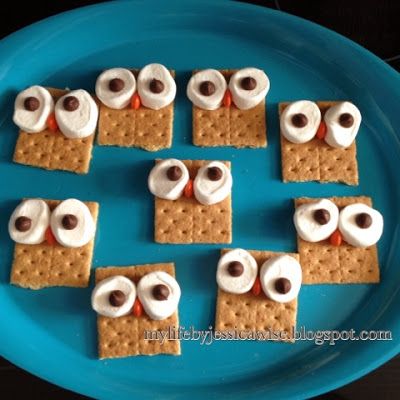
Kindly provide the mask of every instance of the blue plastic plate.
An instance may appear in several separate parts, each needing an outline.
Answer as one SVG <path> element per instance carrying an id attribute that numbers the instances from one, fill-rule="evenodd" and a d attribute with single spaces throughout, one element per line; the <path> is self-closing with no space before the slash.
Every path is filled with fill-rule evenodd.
<path id="1" fill-rule="evenodd" d="M 308 397 L 335 388 L 361 376 L 397 354 L 399 347 L 400 322 L 399 181 L 400 157 L 399 129 L 400 80 L 398 74 L 370 53 L 340 36 L 303 20 L 281 13 L 244 4 L 206 1 L 189 2 L 170 1 L 166 2 L 114 2 L 81 9 L 51 18 L 11 35 L 0 44 L 0 288 L 1 308 L 0 353 L 23 368 L 61 386 L 98 398 L 112 399 L 153 398 L 250 398 L 272 397 L 289 398 Z M 234 247 L 295 251 L 295 231 L 292 225 L 292 197 L 369 194 L 385 219 L 385 231 L 379 245 L 382 281 L 377 285 L 303 286 L 299 299 L 298 326 L 311 330 L 392 330 L 394 340 L 390 341 L 346 341 L 318 346 L 308 340 L 291 345 L 268 342 L 216 342 L 207 346 L 195 341 L 183 341 L 182 356 L 139 357 L 107 361 L 96 360 L 96 317 L 90 308 L 90 289 L 52 288 L 35 292 L 8 285 L 14 245 L 7 235 L 7 220 L 20 198 L 38 196 L 60 199 L 72 196 L 85 200 L 98 200 L 101 206 L 93 267 L 172 261 L 176 263 L 177 275 L 183 291 L 180 306 L 180 318 L 183 326 L 204 330 L 213 324 L 216 292 L 215 273 L 220 246 L 202 245 L 158 245 L 153 242 L 153 199 L 146 187 L 147 176 L 155 157 L 172 157 L 193 159 L 227 159 L 233 162 Z M 18 129 L 10 121 L 16 92 L 34 83 L 60 87 L 93 89 L 99 70 L 115 66 L 140 67 L 155 60 L 177 70 L 178 91 L 175 112 L 173 148 L 156 154 L 134 149 L 94 147 L 90 173 L 85 176 L 42 170 L 11 163 Z M 277 102 L 301 99 L 349 99 L 358 105 L 363 115 L 363 124 L 357 139 L 360 185 L 355 188 L 337 184 L 285 184 L 281 183 Z M 271 89 L 268 95 L 268 149 L 239 150 L 229 148 L 203 149 L 191 145 L 191 105 L 184 93 L 192 68 L 257 66 L 264 69 L 270 77 Z"/>

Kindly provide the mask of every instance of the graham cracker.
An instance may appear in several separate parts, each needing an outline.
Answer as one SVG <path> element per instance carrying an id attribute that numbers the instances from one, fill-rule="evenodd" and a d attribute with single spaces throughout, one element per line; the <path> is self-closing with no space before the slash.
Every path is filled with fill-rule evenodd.
<path id="1" fill-rule="evenodd" d="M 332 246 L 328 240 L 313 243 L 306 241 L 297 236 L 297 244 L 300 257 L 303 274 L 303 284 L 323 284 L 356 283 L 378 283 L 380 280 L 380 275 L 377 249 L 376 245 L 366 248 L 360 248 L 354 247 L 344 242 L 339 246 Z M 368 197 L 361 196 L 357 197 L 334 197 L 329 199 L 339 207 L 339 209 L 354 203 L 362 203 L 372 207 L 372 200 Z M 295 200 L 295 207 L 320 200 L 317 198 L 300 198 Z"/>
<path id="2" fill-rule="evenodd" d="M 261 291 L 260 295 L 255 296 L 251 291 L 243 294 L 236 294 L 228 293 L 218 288 L 217 299 L 215 329 L 219 331 L 264 332 L 283 332 L 289 342 L 294 341 L 293 334 L 296 326 L 297 310 L 297 298 L 287 303 L 279 303 L 270 299 Z M 294 253 L 286 253 L 266 251 L 258 251 L 250 250 L 249 253 L 255 258 L 259 269 L 265 261 L 272 257 L 285 254 L 289 255 L 299 261 L 299 255 Z M 223 255 L 233 249 L 222 249 L 221 256 Z"/>
<path id="3" fill-rule="evenodd" d="M 17 163 L 42 168 L 49 170 L 63 170 L 83 174 L 88 173 L 91 158 L 94 136 L 94 134 L 85 138 L 79 139 L 71 139 L 64 136 L 60 130 L 52 132 L 49 128 L 37 133 L 30 133 L 20 130 L 15 149 L 13 161 Z M 69 91 L 66 90 L 48 88 L 55 102 L 61 97 Z"/>
<path id="4" fill-rule="evenodd" d="M 77 248 L 67 248 L 57 243 L 54 245 L 50 245 L 45 242 L 37 245 L 15 244 L 14 256 L 10 280 L 12 284 L 20 286 L 24 288 L 39 289 L 46 287 L 59 286 L 84 287 L 88 286 L 94 246 L 94 239 L 84 246 Z M 95 222 L 97 221 L 99 207 L 98 203 L 92 202 L 83 202 L 88 207 Z M 50 200 L 45 200 L 51 211 L 62 201 Z"/>
<path id="5" fill-rule="evenodd" d="M 152 320 L 144 313 L 141 317 L 136 317 L 132 314 L 115 318 L 111 318 L 99 315 L 97 316 L 98 339 L 98 350 L 100 359 L 144 355 L 168 354 L 181 355 L 180 340 L 167 340 L 163 343 L 158 340 L 149 340 L 145 339 L 145 331 L 167 331 L 170 329 L 178 329 L 179 323 L 178 313 L 177 311 L 168 318 L 163 320 Z M 175 268 L 173 263 L 163 263 L 159 264 L 150 264 L 135 266 L 97 268 L 95 274 L 97 283 L 111 276 L 122 275 L 132 280 L 137 284 L 142 276 L 154 271 L 163 271 L 175 277 Z"/>
<path id="6" fill-rule="evenodd" d="M 174 109 L 174 101 L 171 104 L 158 110 L 153 110 L 141 105 L 139 109 L 135 110 L 129 106 L 119 110 L 110 108 L 101 103 L 99 106 L 99 121 L 97 141 L 99 145 L 108 145 L 124 147 L 136 147 L 144 149 L 148 151 L 157 151 L 163 149 L 170 148 L 172 144 Z M 132 70 L 136 78 L 140 70 Z M 175 78 L 175 71 L 171 70 L 171 75 Z"/>
<path id="7" fill-rule="evenodd" d="M 356 154 L 356 144 L 355 140 L 348 148 L 334 148 L 328 145 L 326 142 L 315 137 L 307 143 L 299 144 L 292 143 L 285 138 L 281 132 L 280 136 L 281 146 L 282 176 L 284 182 L 295 182 L 318 181 L 322 183 L 329 182 L 339 182 L 351 185 L 358 185 L 358 168 Z M 318 101 L 316 103 L 320 109 L 323 117 L 328 108 L 338 103 L 337 101 Z M 284 102 L 279 104 L 279 116 L 283 111 L 290 103 Z"/>
<path id="8" fill-rule="evenodd" d="M 231 194 L 221 202 L 213 205 L 203 205 L 199 203 L 195 197 L 189 198 L 182 196 L 176 200 L 167 200 L 155 197 L 155 242 L 160 243 L 189 244 L 192 243 L 231 243 L 232 239 L 232 221 Z M 208 162 L 204 160 L 182 160 L 188 169 L 191 179 L 195 179 L 198 169 Z M 230 168 L 230 162 L 227 161 L 223 163 Z M 157 163 L 162 160 L 156 160 Z"/>
<path id="9" fill-rule="evenodd" d="M 193 105 L 193 145 L 206 147 L 227 146 L 231 146 L 239 148 L 249 147 L 254 148 L 267 147 L 266 105 L 265 100 L 249 110 L 240 110 L 232 103 L 231 107 L 226 107 L 222 106 L 215 110 L 205 110 Z M 236 70 L 220 70 L 228 82 L 230 78 Z M 199 72 L 197 70 L 192 73 Z"/>

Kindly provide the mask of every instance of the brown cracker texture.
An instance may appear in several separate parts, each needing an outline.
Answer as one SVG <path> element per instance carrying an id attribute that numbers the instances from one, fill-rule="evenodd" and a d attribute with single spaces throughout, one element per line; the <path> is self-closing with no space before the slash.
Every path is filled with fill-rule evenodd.
<path id="1" fill-rule="evenodd" d="M 257 297 L 250 292 L 242 294 L 234 294 L 228 293 L 218 288 L 217 300 L 215 329 L 219 331 L 240 331 L 248 332 L 252 331 L 267 332 L 284 332 L 289 341 L 293 341 L 293 333 L 296 325 L 297 311 L 297 298 L 287 303 L 279 303 L 267 298 L 262 291 Z M 299 255 L 292 253 L 282 253 L 267 251 L 248 251 L 256 259 L 259 269 L 265 261 L 274 256 L 287 254 L 299 261 Z M 220 254 L 222 255 L 233 249 L 223 249 Z"/>
<path id="2" fill-rule="evenodd" d="M 141 105 L 137 111 L 129 107 L 119 110 L 110 108 L 101 103 L 99 107 L 99 124 L 97 141 L 99 145 L 111 145 L 123 147 L 136 147 L 151 151 L 157 151 L 163 149 L 170 148 L 172 144 L 174 109 L 174 102 L 159 110 L 152 110 Z M 134 75 L 137 77 L 139 70 L 133 70 Z M 171 75 L 175 78 L 175 71 L 170 71 Z"/>
<path id="3" fill-rule="evenodd" d="M 334 246 L 329 243 L 329 240 L 313 243 L 305 241 L 297 235 L 297 242 L 303 274 L 303 284 L 323 284 L 356 283 L 377 283 L 380 279 L 380 275 L 377 251 L 377 245 L 366 248 L 356 248 L 344 242 L 339 246 Z M 363 203 L 372 207 L 372 200 L 368 197 L 359 196 L 361 197 L 336 197 L 330 198 L 340 209 L 350 204 Z M 320 200 L 316 198 L 300 198 L 295 200 L 295 208 L 303 204 L 310 203 Z"/>
<path id="4" fill-rule="evenodd" d="M 358 169 L 356 155 L 356 142 L 354 141 L 348 148 L 340 149 L 334 148 L 330 146 L 323 140 L 315 138 L 308 142 L 303 144 L 296 144 L 289 141 L 285 138 L 281 132 L 280 136 L 281 144 L 281 157 L 283 182 L 292 182 L 318 181 L 322 183 L 329 182 L 341 182 L 350 185 L 358 185 Z M 328 108 L 338 103 L 334 101 L 320 101 L 316 103 L 321 110 L 322 118 Z M 289 103 L 279 103 L 279 116 L 283 111 Z"/>
<path id="5" fill-rule="evenodd" d="M 37 133 L 29 133 L 22 131 L 19 132 L 14 154 L 13 161 L 17 163 L 32 166 L 43 168 L 49 170 L 63 170 L 83 174 L 88 173 L 91 158 L 94 136 L 94 134 L 88 137 L 81 139 L 70 139 L 63 135 L 61 131 L 53 132 L 48 129 Z M 55 101 L 69 91 L 50 88 L 48 90 L 52 95 Z"/>
<path id="6" fill-rule="evenodd" d="M 35 245 L 15 244 L 14 257 L 10 280 L 12 284 L 31 289 L 40 289 L 46 287 L 56 286 L 87 287 L 89 282 L 90 271 L 94 246 L 94 239 L 87 244 L 79 248 L 69 248 L 62 246 L 58 243 L 53 246 L 46 243 Z M 95 222 L 97 222 L 99 204 L 94 202 L 85 202 L 89 209 Z M 47 200 L 46 201 L 52 211 L 61 201 Z"/>
<path id="7" fill-rule="evenodd" d="M 266 107 L 265 101 L 263 101 L 252 109 L 246 110 L 240 110 L 233 104 L 229 108 L 222 106 L 215 110 L 204 110 L 193 105 L 192 111 L 193 117 L 193 141 L 194 145 L 204 147 L 231 146 L 239 148 L 247 147 L 256 148 L 267 146 Z M 219 70 L 228 80 L 236 70 Z M 193 71 L 194 74 L 199 71 Z"/>
<path id="8" fill-rule="evenodd" d="M 231 243 L 232 239 L 232 220 L 231 195 L 221 202 L 213 205 L 203 205 L 198 202 L 195 197 L 191 198 L 187 198 L 183 196 L 176 200 L 166 200 L 155 197 L 155 241 L 158 243 L 172 243 L 179 244 L 202 243 Z M 191 180 L 195 177 L 199 168 L 209 161 L 201 161 L 181 160 L 188 168 Z M 231 162 L 224 162 L 229 168 Z"/>
<path id="9" fill-rule="evenodd" d="M 145 313 L 140 317 L 136 317 L 132 314 L 116 318 L 111 318 L 99 315 L 97 316 L 98 338 L 98 350 L 100 359 L 144 355 L 169 354 L 180 355 L 181 353 L 179 340 L 166 340 L 163 344 L 157 340 L 145 340 L 143 331 L 148 330 L 168 331 L 169 328 L 178 330 L 179 324 L 178 312 L 176 312 L 167 319 L 158 321 L 150 319 Z M 173 263 L 164 263 L 162 264 L 151 264 L 138 266 L 118 267 L 97 268 L 95 273 L 96 279 L 96 284 L 106 278 L 117 275 L 122 275 L 132 280 L 137 283 L 142 276 L 154 271 L 164 271 L 175 277 L 175 269 Z"/>

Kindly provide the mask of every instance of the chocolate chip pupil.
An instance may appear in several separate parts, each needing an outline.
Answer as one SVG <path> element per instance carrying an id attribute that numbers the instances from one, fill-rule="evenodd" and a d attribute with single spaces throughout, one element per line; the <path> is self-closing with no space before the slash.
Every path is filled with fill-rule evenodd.
<path id="1" fill-rule="evenodd" d="M 251 77 L 246 77 L 241 80 L 241 87 L 245 90 L 254 90 L 257 85 L 257 83 L 255 79 Z"/>
<path id="2" fill-rule="evenodd" d="M 126 300 L 126 296 L 125 293 L 120 290 L 115 290 L 111 292 L 109 296 L 109 301 L 111 305 L 115 307 L 119 307 L 123 305 L 124 304 Z"/>
<path id="3" fill-rule="evenodd" d="M 167 175 L 168 179 L 172 181 L 176 181 L 180 179 L 182 175 L 182 169 L 177 166 L 171 166 L 167 171 Z"/>
<path id="4" fill-rule="evenodd" d="M 305 115 L 301 113 L 296 113 L 298 114 L 293 115 L 292 120 L 292 124 L 296 127 L 300 128 L 305 127 L 308 123 L 308 119 Z"/>
<path id="5" fill-rule="evenodd" d="M 23 232 L 24 232 L 28 231 L 31 227 L 31 219 L 27 217 L 23 216 L 19 217 L 15 220 L 15 227 L 18 231 Z"/>
<path id="6" fill-rule="evenodd" d="M 365 229 L 371 226 L 372 224 L 372 218 L 369 214 L 365 213 L 361 213 L 356 216 L 356 223 L 360 228 Z"/>
<path id="7" fill-rule="evenodd" d="M 324 209 L 317 209 L 316 211 L 315 209 L 313 216 L 315 221 L 319 223 L 320 225 L 324 225 L 328 223 L 330 220 L 330 214 L 328 210 Z"/>
<path id="8" fill-rule="evenodd" d="M 153 296 L 156 300 L 163 301 L 168 299 L 170 293 L 169 289 L 166 285 L 162 284 L 158 284 L 154 286 L 152 292 Z"/>
<path id="9" fill-rule="evenodd" d="M 30 96 L 32 97 L 27 97 L 24 102 L 24 108 L 29 111 L 33 111 L 37 110 L 40 106 L 40 101 L 36 97 Z"/>
<path id="10" fill-rule="evenodd" d="M 285 294 L 289 292 L 291 289 L 291 282 L 286 278 L 280 278 L 275 281 L 275 288 L 277 292 L 281 294 Z"/>
<path id="11" fill-rule="evenodd" d="M 217 181 L 221 179 L 223 174 L 222 170 L 220 168 L 216 167 L 210 167 L 209 169 L 208 167 L 207 174 L 208 178 L 212 181 Z"/>
<path id="12" fill-rule="evenodd" d="M 354 119 L 352 115 L 348 113 L 344 113 L 340 115 L 339 120 L 340 125 L 347 128 L 352 126 L 354 122 Z"/>
<path id="13" fill-rule="evenodd" d="M 228 272 L 231 276 L 236 277 L 240 276 L 242 275 L 244 271 L 244 267 L 243 264 L 237 261 L 232 261 L 228 266 Z"/>
<path id="14" fill-rule="evenodd" d="M 79 100 L 74 96 L 68 96 L 64 99 L 63 103 L 64 109 L 67 111 L 75 111 L 79 106 Z"/>
<path id="15" fill-rule="evenodd" d="M 164 85 L 162 81 L 156 79 L 152 79 L 149 86 L 150 87 L 150 91 L 154 93 L 161 93 L 164 89 Z"/>
<path id="16" fill-rule="evenodd" d="M 66 230 L 70 230 L 74 229 L 77 225 L 78 224 L 78 220 L 76 216 L 71 214 L 67 214 L 63 216 L 62 221 L 62 225 Z"/>
<path id="17" fill-rule="evenodd" d="M 205 81 L 200 84 L 200 93 L 205 96 L 209 96 L 215 93 L 215 86 L 213 82 L 209 81 Z"/>
<path id="18" fill-rule="evenodd" d="M 118 78 L 114 78 L 109 81 L 109 89 L 113 92 L 118 92 L 122 90 L 125 86 L 125 82 L 122 79 Z"/>

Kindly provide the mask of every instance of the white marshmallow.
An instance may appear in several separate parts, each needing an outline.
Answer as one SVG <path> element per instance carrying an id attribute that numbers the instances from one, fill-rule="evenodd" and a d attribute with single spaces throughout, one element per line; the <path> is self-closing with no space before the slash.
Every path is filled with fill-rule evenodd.
<path id="1" fill-rule="evenodd" d="M 322 199 L 312 203 L 304 204 L 296 208 L 294 216 L 294 222 L 298 235 L 304 240 L 310 242 L 318 242 L 326 239 L 337 229 L 339 216 L 339 212 L 337 206 L 331 201 L 327 199 Z M 324 225 L 319 224 L 314 218 L 314 212 L 320 209 L 326 209 L 330 215 L 330 219 L 328 223 Z"/>
<path id="2" fill-rule="evenodd" d="M 141 69 L 138 75 L 137 86 L 141 102 L 146 107 L 156 110 L 164 107 L 172 103 L 175 98 L 176 92 L 176 84 L 174 79 L 166 67 L 160 64 L 149 64 Z M 164 85 L 163 91 L 159 93 L 153 93 L 150 89 L 150 82 L 154 79 L 160 80 Z"/>
<path id="3" fill-rule="evenodd" d="M 362 203 L 355 203 L 345 207 L 340 213 L 339 218 L 339 229 L 345 241 L 355 247 L 368 247 L 377 243 L 383 232 L 383 228 L 384 224 L 383 217 L 378 211 Z M 372 223 L 370 227 L 362 229 L 356 223 L 356 216 L 361 213 L 365 213 L 370 215 L 372 219 Z"/>
<path id="4" fill-rule="evenodd" d="M 254 68 L 245 68 L 238 71 L 231 76 L 229 83 L 229 88 L 231 92 L 233 101 L 237 108 L 244 110 L 250 109 L 256 106 L 263 101 L 269 90 L 270 86 L 270 82 L 264 71 Z M 251 90 L 244 90 L 241 85 L 242 78 L 251 77 L 256 80 L 256 87 Z"/>
<path id="5" fill-rule="evenodd" d="M 94 133 L 97 125 L 98 113 L 98 109 L 97 105 L 89 93 L 82 89 L 78 89 L 70 92 L 60 98 L 55 105 L 55 114 L 57 123 L 61 132 L 67 137 L 72 139 L 88 137 Z M 68 111 L 64 109 L 63 103 L 64 99 L 69 96 L 75 96 L 79 101 L 79 107 L 73 111 Z"/>
<path id="6" fill-rule="evenodd" d="M 92 240 L 95 234 L 96 226 L 92 216 L 87 206 L 81 201 L 74 199 L 69 199 L 62 202 L 53 210 L 50 221 L 52 231 L 58 242 L 64 246 L 74 248 L 84 246 L 91 240 Z M 78 221 L 77 225 L 74 229 L 68 230 L 63 227 L 62 222 L 63 217 L 68 214 L 74 215 Z"/>
<path id="7" fill-rule="evenodd" d="M 48 90 L 40 86 L 32 86 L 18 94 L 15 101 L 13 120 L 16 125 L 22 130 L 29 133 L 34 133 L 42 131 L 47 128 L 47 120 L 49 116 L 53 111 L 54 107 L 54 102 L 52 97 Z M 40 104 L 38 109 L 34 111 L 29 111 L 25 109 L 24 104 L 25 99 L 29 97 L 34 97 L 38 99 Z"/>
<path id="8" fill-rule="evenodd" d="M 123 276 L 118 275 L 107 278 L 99 282 L 92 291 L 91 301 L 92 307 L 97 313 L 106 317 L 115 318 L 129 314 L 136 298 L 136 288 L 134 283 L 129 279 Z M 125 303 L 118 307 L 113 306 L 110 304 L 109 297 L 112 291 L 119 290 L 123 292 L 126 296 Z"/>
<path id="9" fill-rule="evenodd" d="M 264 262 L 260 270 L 260 277 L 261 285 L 265 294 L 272 300 L 276 302 L 283 303 L 289 302 L 293 300 L 297 297 L 301 287 L 302 279 L 302 271 L 299 262 L 294 258 L 288 255 L 282 255 L 280 256 L 273 257 Z M 288 293 L 284 294 L 278 292 L 275 287 L 275 281 L 280 278 L 285 278 L 289 280 L 291 284 L 291 288 Z"/>
<path id="10" fill-rule="evenodd" d="M 8 228 L 10 236 L 15 242 L 23 244 L 39 244 L 45 241 L 45 234 L 50 222 L 50 210 L 46 202 L 40 199 L 28 199 L 19 204 L 10 217 Z M 15 226 L 15 222 L 17 218 L 23 216 L 31 219 L 31 226 L 29 230 L 25 232 L 18 231 Z"/>
<path id="11" fill-rule="evenodd" d="M 289 104 L 282 113 L 280 117 L 280 128 L 283 135 L 290 142 L 298 144 L 307 142 L 314 138 L 321 122 L 321 113 L 319 108 L 315 102 L 304 100 L 300 100 Z M 292 122 L 292 118 L 294 115 L 299 113 L 304 114 L 308 120 L 308 124 L 301 128 L 294 126 Z"/>
<path id="12" fill-rule="evenodd" d="M 217 161 L 213 161 L 208 163 L 199 169 L 194 182 L 194 195 L 199 202 L 204 205 L 212 205 L 220 202 L 230 195 L 232 186 L 232 176 L 229 168 L 221 162 Z M 222 170 L 223 173 L 221 179 L 214 181 L 210 180 L 207 175 L 207 170 L 212 167 L 217 167 Z"/>
<path id="13" fill-rule="evenodd" d="M 189 81 L 187 87 L 187 96 L 194 105 L 202 109 L 209 110 L 214 110 L 220 107 L 224 97 L 227 88 L 227 84 L 225 78 L 218 70 L 212 69 L 207 69 L 198 72 L 193 75 Z M 209 81 L 213 83 L 215 88 L 215 92 L 212 95 L 208 96 L 203 95 L 200 91 L 200 86 L 204 81 Z"/>
<path id="14" fill-rule="evenodd" d="M 142 304 L 145 311 L 150 318 L 154 320 L 162 320 L 171 316 L 177 309 L 181 294 L 181 290 L 176 280 L 169 274 L 163 271 L 155 271 L 143 276 L 140 280 L 137 288 L 139 300 Z M 167 286 L 169 290 L 169 297 L 165 300 L 158 300 L 153 297 L 152 290 L 157 284 L 163 284 Z"/>
<path id="15" fill-rule="evenodd" d="M 242 294 L 248 292 L 252 287 L 256 279 L 258 272 L 257 262 L 251 254 L 245 250 L 241 249 L 234 249 L 224 254 L 220 259 L 218 263 L 216 278 L 218 286 L 220 289 L 226 292 L 236 294 Z M 235 261 L 240 262 L 244 268 L 242 275 L 236 277 L 229 275 L 228 268 L 229 264 Z"/>
<path id="16" fill-rule="evenodd" d="M 349 102 L 342 102 L 329 108 L 323 117 L 327 127 L 327 132 L 324 140 L 332 147 L 337 148 L 345 148 L 350 146 L 357 136 L 361 122 L 361 113 L 355 105 Z M 348 128 L 342 126 L 339 122 L 339 116 L 344 113 L 348 113 L 352 115 L 354 120 L 353 125 Z"/>
<path id="17" fill-rule="evenodd" d="M 132 72 L 124 68 L 112 68 L 101 73 L 97 79 L 95 89 L 96 95 L 100 100 L 104 104 L 108 107 L 114 109 L 122 109 L 128 106 L 134 93 L 136 90 L 136 79 Z M 123 89 L 117 92 L 113 92 L 109 87 L 109 82 L 117 78 L 121 79 L 124 83 Z"/>

